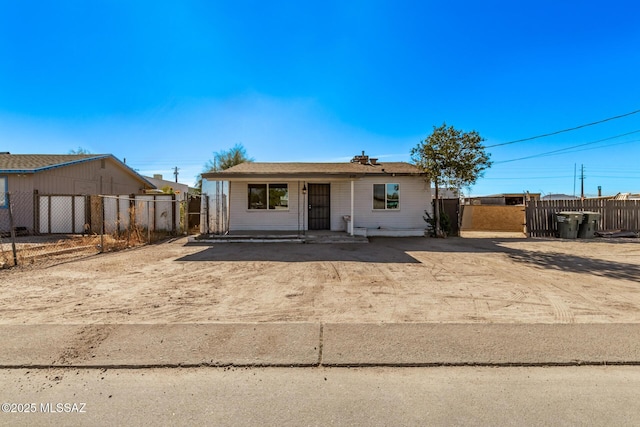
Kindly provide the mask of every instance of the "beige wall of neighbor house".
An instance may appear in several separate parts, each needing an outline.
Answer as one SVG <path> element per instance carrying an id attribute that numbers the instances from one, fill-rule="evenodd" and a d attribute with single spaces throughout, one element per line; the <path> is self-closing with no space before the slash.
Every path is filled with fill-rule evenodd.
<path id="1" fill-rule="evenodd" d="M 7 189 L 11 194 L 15 227 L 24 227 L 31 232 L 36 229 L 34 215 L 38 202 L 34 192 L 40 195 L 90 195 L 139 194 L 144 191 L 145 184 L 143 179 L 111 157 L 105 157 L 92 160 L 90 159 L 79 163 L 63 165 L 27 173 L 9 173 L 1 175 L 7 179 Z M 7 212 L 0 212 L 0 216 L 6 216 Z"/>
<path id="2" fill-rule="evenodd" d="M 525 216 L 525 206 L 519 206 L 481 205 L 463 205 L 463 213 L 461 231 L 491 231 L 520 232 L 524 232 Z"/>
<path id="3" fill-rule="evenodd" d="M 106 194 L 110 195 L 119 194 L 139 194 L 143 188 L 141 182 L 111 159 L 105 158 L 52 169 L 34 174 L 33 186 L 41 194 Z"/>
<path id="4" fill-rule="evenodd" d="M 12 194 L 17 193 L 26 193 L 33 194 L 33 174 L 12 174 L 10 175 L 2 175 L 7 178 L 7 191 Z M 4 191 L 4 189 L 0 189 L 0 191 Z"/>

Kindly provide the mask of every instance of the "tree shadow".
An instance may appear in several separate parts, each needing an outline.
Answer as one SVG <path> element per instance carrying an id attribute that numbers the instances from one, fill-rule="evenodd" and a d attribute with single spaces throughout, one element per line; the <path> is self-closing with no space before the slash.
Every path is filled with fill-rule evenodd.
<path id="1" fill-rule="evenodd" d="M 524 250 L 506 246 L 509 244 L 523 242 L 537 244 L 544 246 L 545 243 L 558 242 L 558 239 L 550 238 L 522 238 L 462 238 L 434 239 L 434 244 L 423 246 L 422 251 L 477 253 L 504 253 L 513 261 L 542 269 L 593 275 L 610 278 L 640 281 L 640 265 L 557 252 Z M 611 239 L 599 240 L 582 240 L 579 244 L 588 245 L 594 242 L 605 242 L 611 245 L 622 245 L 637 244 L 640 250 L 640 242 L 626 239 Z"/>
<path id="2" fill-rule="evenodd" d="M 509 249 L 507 252 L 508 257 L 517 262 L 549 270 L 586 274 L 616 279 L 630 280 L 640 282 L 640 266 L 635 264 L 606 260 L 561 253 L 557 253 L 526 251 L 521 251 Z"/>
<path id="3" fill-rule="evenodd" d="M 556 252 L 526 250 L 505 246 L 511 243 L 523 242 L 544 245 L 545 243 L 558 242 L 558 239 L 548 238 L 451 238 L 447 239 L 434 239 L 434 244 L 423 247 L 422 251 L 477 253 L 504 253 L 513 261 L 542 269 L 593 275 L 616 279 L 640 281 L 640 265 L 623 262 L 607 260 L 571 254 Z M 611 239 L 599 240 L 582 240 L 579 244 L 588 245 L 593 242 L 605 242 L 611 245 L 622 245 L 637 244 L 640 250 L 640 242 L 626 239 Z"/>

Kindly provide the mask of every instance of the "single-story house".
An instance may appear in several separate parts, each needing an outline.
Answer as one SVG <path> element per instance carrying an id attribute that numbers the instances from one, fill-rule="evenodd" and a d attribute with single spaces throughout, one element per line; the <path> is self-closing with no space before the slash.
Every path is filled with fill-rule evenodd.
<path id="1" fill-rule="evenodd" d="M 614 200 L 640 200 L 640 193 L 617 193 L 616 195 L 611 198 Z"/>
<path id="2" fill-rule="evenodd" d="M 349 162 L 339 163 L 272 163 L 246 162 L 222 171 L 202 174 L 204 180 L 225 182 L 224 200 L 228 207 L 228 231 L 295 231 L 318 230 L 345 231 L 351 234 L 400 236 L 409 235 L 423 235 L 427 224 L 423 218 L 425 211 L 432 212 L 430 184 L 417 166 L 404 162 L 379 162 L 363 153 Z"/>
<path id="3" fill-rule="evenodd" d="M 505 193 L 493 195 L 473 197 L 467 197 L 463 200 L 465 205 L 482 205 L 505 206 L 513 206 L 524 205 L 526 201 L 536 200 L 540 200 L 541 193 L 534 193 L 525 192 L 521 193 Z"/>
<path id="4" fill-rule="evenodd" d="M 85 217 L 89 207 L 81 197 L 74 198 L 69 196 L 111 195 L 122 194 L 139 194 L 156 187 L 128 166 L 110 154 L 80 154 L 58 155 L 32 154 L 12 154 L 5 152 L 0 154 L 0 232 L 7 232 L 9 228 L 7 193 L 10 194 L 15 228 L 29 233 L 38 232 L 52 232 L 56 225 L 51 223 L 51 219 L 55 214 L 54 210 L 67 211 L 66 215 L 71 217 L 69 232 L 83 232 L 85 225 Z M 40 222 L 46 215 L 47 221 Z"/>
<path id="5" fill-rule="evenodd" d="M 163 179 L 163 174 L 154 174 L 153 177 L 145 176 L 142 177 L 155 186 L 155 189 L 145 191 L 150 194 L 158 194 L 163 193 L 163 189 L 170 188 L 177 197 L 178 200 L 185 200 L 190 191 L 189 185 Z"/>
<path id="6" fill-rule="evenodd" d="M 578 200 L 581 198 L 579 197 L 574 195 L 558 194 L 547 194 L 540 198 L 544 201 L 551 200 Z"/>

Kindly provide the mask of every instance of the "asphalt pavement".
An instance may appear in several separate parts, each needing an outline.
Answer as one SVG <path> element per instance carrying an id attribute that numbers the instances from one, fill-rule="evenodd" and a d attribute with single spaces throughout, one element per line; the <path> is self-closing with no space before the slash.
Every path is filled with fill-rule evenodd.
<path id="1" fill-rule="evenodd" d="M 530 367 L 448 367 L 423 368 L 189 368 L 157 369 L 0 369 L 0 401 L 3 406 L 0 416 L 0 426 L 94 426 L 98 425 L 163 426 L 456 426 L 635 426 L 640 420 L 640 370 L 631 366 Z"/>

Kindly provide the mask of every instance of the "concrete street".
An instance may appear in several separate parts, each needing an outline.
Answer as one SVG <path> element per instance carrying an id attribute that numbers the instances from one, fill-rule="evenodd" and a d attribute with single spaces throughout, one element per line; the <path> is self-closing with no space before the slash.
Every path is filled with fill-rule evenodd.
<path id="1" fill-rule="evenodd" d="M 63 425 L 121 425 L 310 426 L 347 425 L 351 426 L 498 425 L 567 425 L 631 426 L 640 423 L 640 368 L 633 366 L 583 366 L 579 367 L 516 367 L 334 368 L 187 368 L 141 369 L 26 369 L 0 370 L 0 402 L 34 404 L 35 413 L 0 413 L 0 425 L 58 426 Z M 52 413 L 55 408 L 61 408 L 62 412 Z"/>
<path id="2" fill-rule="evenodd" d="M 0 325 L 0 383 L 1 425 L 391 425 L 638 425 L 640 421 L 640 324 L 567 325 L 469 324 L 257 324 L 137 325 Z"/>

